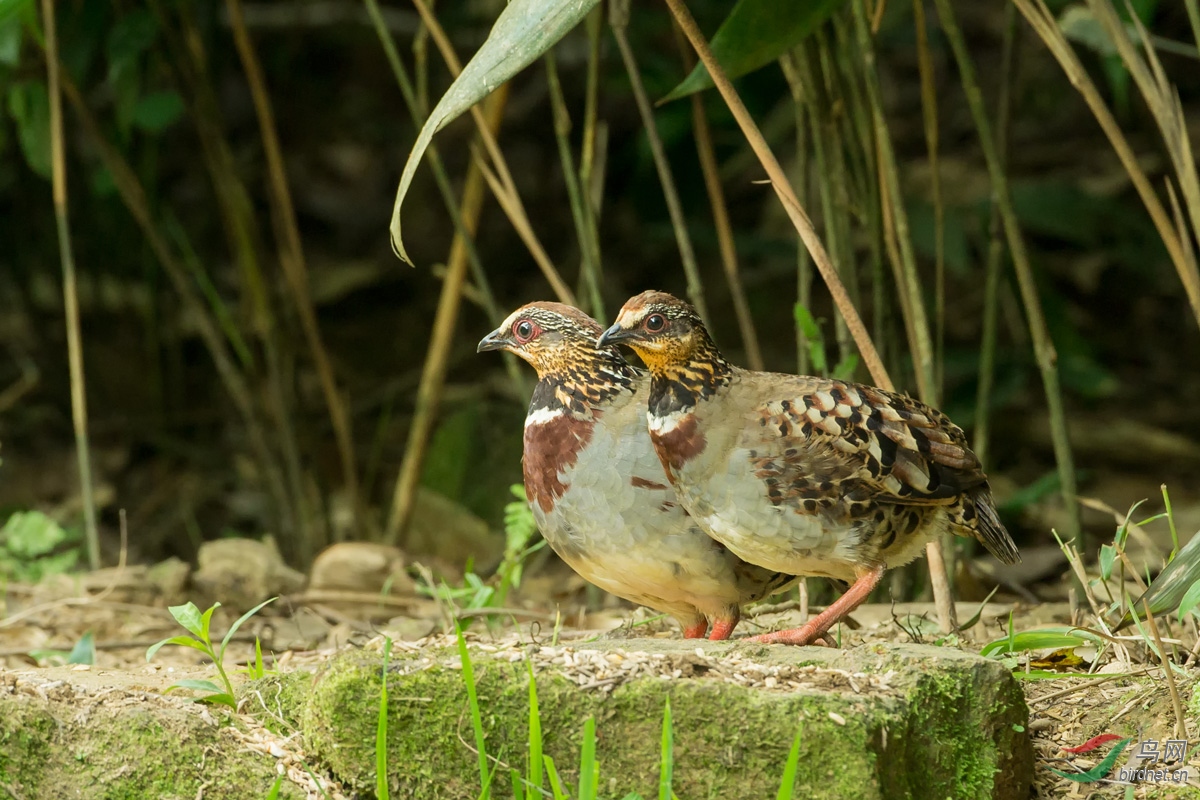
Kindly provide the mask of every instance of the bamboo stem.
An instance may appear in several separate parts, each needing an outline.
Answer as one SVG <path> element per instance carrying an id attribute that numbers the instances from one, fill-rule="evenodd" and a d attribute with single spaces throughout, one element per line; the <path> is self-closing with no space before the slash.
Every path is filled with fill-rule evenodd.
<path id="1" fill-rule="evenodd" d="M 119 195 L 143 232 L 151 249 L 163 267 L 177 292 L 185 312 L 195 325 L 199 336 L 203 340 L 225 389 L 245 424 L 250 443 L 264 475 L 265 484 L 276 506 L 282 528 L 291 531 L 295 525 L 293 513 L 283 479 L 272 455 L 263 429 L 256 416 L 251 392 L 244 377 L 236 368 L 217 325 L 212 320 L 188 279 L 187 269 L 179 262 L 154 224 L 144 192 L 134 172 L 122 155 L 108 142 L 78 89 L 67 77 L 62 76 L 62 90 L 81 120 L 85 130 L 95 143 L 100 159 L 111 174 Z"/>
<path id="2" fill-rule="evenodd" d="M 410 428 L 403 461 L 394 489 L 392 504 L 385 531 L 385 542 L 394 545 L 402 544 L 414 506 L 421 468 L 441 397 L 448 360 L 453 341 L 468 263 L 464 236 L 456 235 L 452 244 L 421 380 L 417 394 L 415 412 Z M 484 198 L 484 180 L 482 159 L 474 159 L 469 167 L 463 192 L 461 216 L 466 234 L 472 237 L 477 229 Z M 508 86 L 506 82 L 484 101 L 484 122 L 490 133 L 498 132 L 507 98 Z"/>
<path id="3" fill-rule="evenodd" d="M 533 230 L 506 162 L 493 133 L 489 127 L 478 104 L 469 109 L 484 147 L 493 164 L 498 181 L 488 181 L 489 186 L 497 195 L 497 199 L 556 295 L 561 302 L 571 305 L 577 304 L 573 294 L 550 259 Z M 429 8 L 426 0 L 412 0 L 453 77 L 457 77 L 462 72 L 462 66 L 444 30 Z M 501 198 L 497 192 L 498 185 L 507 197 Z"/>
<path id="4" fill-rule="evenodd" d="M 704 289 L 673 174 L 657 126 L 652 105 L 645 90 L 634 53 L 627 36 L 631 0 L 610 0 L 610 25 L 623 62 L 650 147 L 674 233 L 687 283 L 687 296 L 704 321 L 711 322 L 706 303 Z"/>
<path id="5" fill-rule="evenodd" d="M 1188 260 L 1178 234 L 1118 124 L 1068 42 L 1062 34 L 1054 17 L 1042 0 L 1014 0 L 1018 8 L 1057 59 L 1071 83 L 1080 93 L 1109 141 L 1130 178 L 1176 268 L 1198 326 L 1200 326 L 1200 277 L 1194 264 Z"/>
<path id="6" fill-rule="evenodd" d="M 914 26 L 916 30 L 918 65 L 920 80 L 924 129 L 931 180 L 934 221 L 935 273 L 935 330 L 933 343 L 934 363 L 934 374 L 933 381 L 939 392 L 944 391 L 945 329 L 945 219 L 940 172 L 938 110 L 937 95 L 934 83 L 934 72 L 928 39 L 925 11 L 925 0 L 913 0 Z"/>
<path id="7" fill-rule="evenodd" d="M 483 268 L 473 236 L 467 235 L 459 211 L 459 204 L 436 145 L 431 142 L 426 150 L 426 157 L 456 234 L 462 237 L 472 272 L 474 286 L 468 297 L 477 291 L 480 304 L 494 324 L 498 324 L 506 317 L 497 304 L 489 281 Z M 410 78 L 401 60 L 390 31 L 385 23 L 376 0 L 364 0 L 375 30 L 414 124 L 419 128 L 426 116 Z M 509 353 L 502 353 L 503 360 L 511 382 L 519 395 L 523 395 L 532 390 L 532 385 L 525 373 L 518 368 L 517 358 Z M 369 494 L 369 482 L 364 482 L 364 496 Z M 472 287 L 463 287 L 465 292 Z"/>
<path id="8" fill-rule="evenodd" d="M 763 166 L 778 197 L 814 261 L 850 331 L 874 382 L 881 388 L 892 391 L 894 387 L 861 319 L 831 263 L 828 255 L 821 243 L 807 214 L 799 203 L 782 168 L 709 47 L 683 0 L 665 0 L 673 15 L 705 66 L 758 159 Z"/>
<path id="9" fill-rule="evenodd" d="M 1003 268 L 1004 244 L 999 205 L 993 192 L 988 230 L 989 244 L 986 260 L 986 271 L 973 449 L 982 464 L 987 468 L 989 449 L 991 394 L 994 381 L 994 369 L 998 330 L 998 315 L 1000 280 Z M 1011 98 L 1017 30 L 1015 5 L 1009 4 L 1006 10 L 1000 69 L 1000 85 L 997 103 L 997 152 L 1002 168 L 1006 167 L 1011 113 Z"/>
<path id="10" fill-rule="evenodd" d="M 268 187 L 272 205 L 272 221 L 280 251 L 280 260 L 317 372 L 338 448 L 344 487 L 357 521 L 363 517 L 351 424 L 345 401 L 338 387 L 329 355 L 322 338 L 309 286 L 307 265 L 287 178 L 272 106 L 263 73 L 252 41 L 245 27 L 240 0 L 226 0 L 233 36 L 246 76 L 258 119 L 268 170 Z M 345 526 L 338 525 L 333 528 L 335 540 L 344 539 Z"/>
<path id="11" fill-rule="evenodd" d="M 1066 518 L 1065 532 L 1068 538 L 1077 538 L 1082 553 L 1087 550 L 1079 522 L 1079 511 L 1076 499 L 1076 479 L 1056 361 L 1057 357 L 1044 317 L 1031 264 L 1013 205 L 1007 179 L 984 104 L 972 61 L 950 0 L 935 0 L 941 22 L 959 68 L 962 84 L 977 131 L 995 195 L 997 199 L 1025 310 L 1035 356 L 1042 379 L 1049 412 L 1053 445 L 1059 474 Z M 1015 0 L 1020 4 L 1028 0 Z"/>
<path id="12" fill-rule="evenodd" d="M 601 263 L 599 235 L 594 215 L 590 213 L 590 199 L 577 171 L 570 145 L 571 121 L 559 79 L 553 48 L 549 48 L 544 55 L 549 93 L 552 108 L 554 129 L 565 185 L 580 247 L 582 276 L 590 301 L 592 315 L 599 319 L 606 319 L 600 285 Z"/>
<path id="13" fill-rule="evenodd" d="M 63 280 L 64 308 L 67 331 L 72 414 L 80 489 L 85 521 L 85 530 L 89 565 L 92 570 L 100 569 L 101 564 L 89 442 L 87 404 L 76 274 L 70 231 L 67 189 L 63 118 L 60 87 L 60 68 L 54 0 L 41 0 L 45 43 L 48 92 L 50 108 L 50 140 L 52 167 L 52 191 Z"/>

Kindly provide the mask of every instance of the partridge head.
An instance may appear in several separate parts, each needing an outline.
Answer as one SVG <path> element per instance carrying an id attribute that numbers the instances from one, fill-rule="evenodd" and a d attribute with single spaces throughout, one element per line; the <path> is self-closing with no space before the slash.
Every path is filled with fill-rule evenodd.
<path id="1" fill-rule="evenodd" d="M 997 515 L 986 478 L 962 431 L 940 412 L 902 394 L 831 379 L 743 370 L 726 362 L 694 309 L 682 300 L 661 292 L 646 292 L 629 300 L 598 344 L 624 343 L 634 349 L 651 372 L 647 418 L 651 441 L 666 474 L 692 519 L 741 558 L 764 568 L 799 575 L 825 576 L 847 581 L 852 587 L 835 603 L 800 629 L 763 635 L 756 640 L 806 644 L 816 640 L 866 598 L 886 570 L 917 558 L 925 544 L 944 530 L 975 538 L 1005 564 L 1020 560 L 1016 548 Z"/>
<path id="2" fill-rule="evenodd" d="M 521 307 L 479 343 L 479 350 L 508 350 L 531 364 L 539 373 L 524 428 L 523 473 L 527 497 L 544 538 L 561 558 L 587 580 L 615 595 L 674 616 L 690 638 L 703 637 L 711 624 L 711 639 L 727 638 L 738 621 L 741 605 L 759 600 L 793 582 L 793 577 L 744 563 L 692 522 L 664 477 L 645 427 L 647 374 L 625 361 L 614 346 L 596 346 L 602 327 L 575 307 L 542 301 Z"/>

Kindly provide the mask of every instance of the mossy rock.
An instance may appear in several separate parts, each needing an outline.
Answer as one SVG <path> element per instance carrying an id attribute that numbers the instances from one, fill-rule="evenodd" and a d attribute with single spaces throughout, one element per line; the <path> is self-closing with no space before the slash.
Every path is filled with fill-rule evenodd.
<path id="1" fill-rule="evenodd" d="M 674 724 L 674 792 L 683 799 L 775 797 L 791 743 L 800 731 L 800 759 L 794 797 L 811 799 L 1014 800 L 1028 798 L 1033 763 L 1024 696 L 1009 672 L 997 662 L 949 649 L 911 645 L 870 645 L 849 651 L 671 640 L 628 640 L 592 643 L 571 648 L 470 648 L 489 755 L 523 772 L 528 738 L 529 659 L 534 663 L 545 753 L 553 758 L 565 781 L 576 785 L 584 720 L 595 717 L 602 797 L 657 796 L 660 731 L 665 701 L 670 699 Z M 389 781 L 395 798 L 477 798 L 480 783 L 466 689 L 454 648 L 395 652 L 389 674 Z M 375 787 L 375 740 L 382 659 L 378 652 L 363 651 L 339 656 L 318 675 L 299 715 L 308 751 L 349 786 Z M 494 782 L 501 796 L 508 796 L 509 772 L 499 769 Z M 596 679 L 607 666 L 618 678 Z M 620 673 L 622 663 L 639 667 L 627 675 Z"/>
<path id="2" fill-rule="evenodd" d="M 57 668 L 24 672 L 0 672 L 0 797 L 24 800 L 120 800 L 266 797 L 276 778 L 274 760 L 244 748 L 233 734 L 228 714 L 161 694 L 160 680 L 117 670 L 75 671 Z M 305 794 L 287 782 L 281 787 L 280 798 L 303 798 Z"/>

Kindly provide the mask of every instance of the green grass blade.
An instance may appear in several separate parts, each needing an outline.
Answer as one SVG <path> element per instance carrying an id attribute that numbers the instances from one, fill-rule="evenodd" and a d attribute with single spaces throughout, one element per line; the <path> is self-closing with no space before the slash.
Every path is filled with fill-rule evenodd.
<path id="1" fill-rule="evenodd" d="M 230 640 L 241 626 L 265 606 L 278 598 L 272 597 L 246 612 L 234 622 L 223 639 L 220 648 L 218 656 L 218 660 L 223 660 L 224 653 Z"/>
<path id="2" fill-rule="evenodd" d="M 283 776 L 279 775 L 276 779 L 268 793 L 265 800 L 278 800 L 282 786 Z"/>
<path id="3" fill-rule="evenodd" d="M 543 757 L 547 775 L 551 786 L 552 795 L 554 800 L 569 800 L 568 796 L 563 789 L 553 759 L 548 755 Z"/>
<path id="4" fill-rule="evenodd" d="M 462 666 L 463 679 L 466 685 L 470 710 L 476 745 L 481 787 L 486 792 L 489 782 L 489 772 L 485 746 L 485 741 L 473 668 L 462 631 L 461 626 L 455 624 L 458 649 Z"/>
<path id="5" fill-rule="evenodd" d="M 672 800 L 673 762 L 673 725 L 669 695 L 665 703 L 664 708 L 661 739 L 659 789 L 659 800 Z"/>
<path id="6" fill-rule="evenodd" d="M 527 779 L 531 788 L 542 789 L 544 785 L 543 742 L 535 677 L 531 660 L 527 664 L 529 675 L 529 703 L 528 774 Z"/>
<path id="7" fill-rule="evenodd" d="M 580 764 L 579 787 L 578 800 L 597 800 L 599 766 L 596 759 L 595 717 L 589 717 L 585 722 Z"/>
<path id="8" fill-rule="evenodd" d="M 798 729 L 787 759 L 781 780 L 781 784 L 775 800 L 792 800 L 798 768 L 801 734 L 801 730 Z"/>
<path id="9" fill-rule="evenodd" d="M 388 670 L 392 643 L 390 637 L 385 637 L 382 668 L 381 673 L 381 686 L 377 720 L 377 727 L 375 743 L 376 789 L 376 797 L 380 800 L 388 800 L 389 794 L 387 765 L 388 761 L 387 745 L 388 723 Z"/>

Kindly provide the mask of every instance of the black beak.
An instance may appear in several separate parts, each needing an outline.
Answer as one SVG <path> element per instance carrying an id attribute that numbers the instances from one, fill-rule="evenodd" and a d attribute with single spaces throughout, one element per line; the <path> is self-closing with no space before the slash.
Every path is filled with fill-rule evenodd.
<path id="1" fill-rule="evenodd" d="M 477 353 L 507 349 L 511 343 L 500 329 L 498 329 L 486 335 L 479 343 L 477 347 Z"/>
<path id="2" fill-rule="evenodd" d="M 625 330 L 618 324 L 614 324 L 599 337 L 596 343 L 598 347 L 620 343 L 633 337 L 634 332 Z"/>

